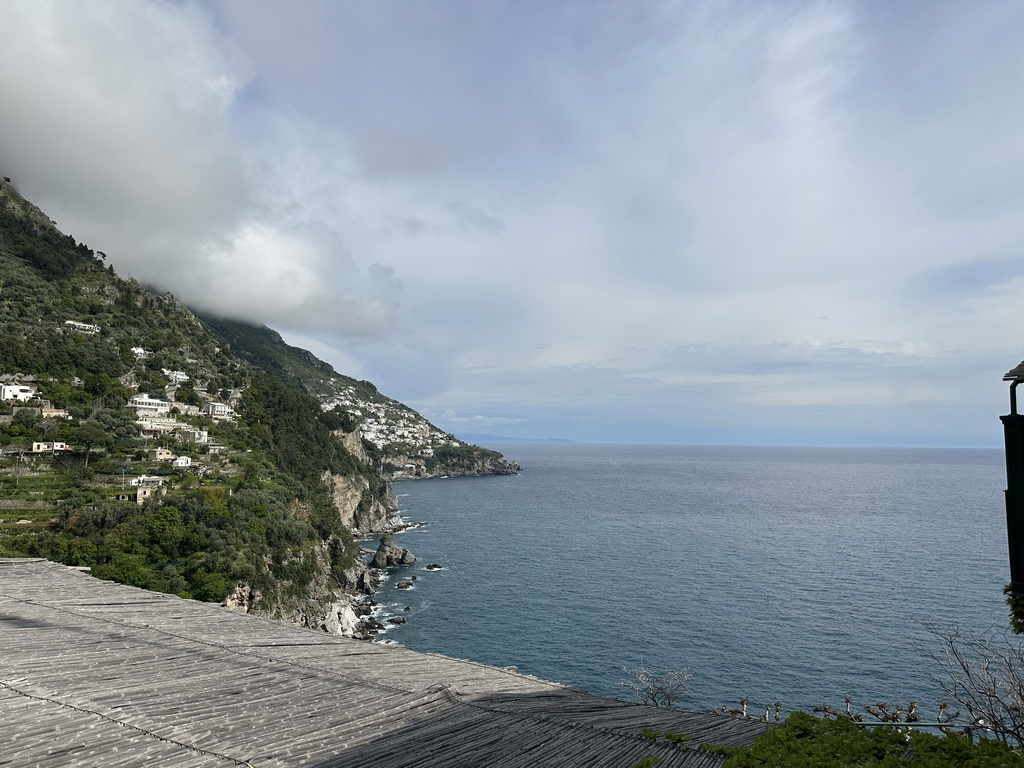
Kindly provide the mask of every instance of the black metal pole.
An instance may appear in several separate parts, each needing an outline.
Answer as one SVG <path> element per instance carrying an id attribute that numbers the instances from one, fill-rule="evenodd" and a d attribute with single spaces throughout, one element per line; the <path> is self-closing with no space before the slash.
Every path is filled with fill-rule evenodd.
<path id="1" fill-rule="evenodd" d="M 1024 416 L 1018 415 L 1013 407 L 1013 413 L 1000 417 L 1004 427 L 1007 486 L 1005 497 L 1011 583 L 1011 593 L 1024 598 Z"/>

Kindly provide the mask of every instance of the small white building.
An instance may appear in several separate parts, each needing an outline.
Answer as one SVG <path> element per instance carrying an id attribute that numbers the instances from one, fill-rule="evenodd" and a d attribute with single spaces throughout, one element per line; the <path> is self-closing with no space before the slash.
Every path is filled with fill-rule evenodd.
<path id="1" fill-rule="evenodd" d="M 228 405 L 211 401 L 204 404 L 202 408 L 202 413 L 210 418 L 217 419 L 232 418 L 235 414 Z"/>
<path id="2" fill-rule="evenodd" d="M 209 430 L 193 428 L 177 429 L 177 439 L 184 443 L 194 443 L 198 445 L 209 444 Z"/>
<path id="3" fill-rule="evenodd" d="M 162 495 L 166 492 L 163 487 L 164 479 L 151 476 L 140 476 L 134 478 L 130 481 L 130 485 L 135 488 L 135 492 L 124 494 L 118 494 L 116 499 L 126 501 L 131 501 L 136 503 L 142 505 L 147 498 L 157 495 Z"/>
<path id="4" fill-rule="evenodd" d="M 138 415 L 156 416 L 165 415 L 169 413 L 173 404 L 169 400 L 156 398 L 152 398 L 146 393 L 140 393 L 131 398 L 126 406 L 127 407 L 136 409 Z"/>
<path id="5" fill-rule="evenodd" d="M 65 325 L 70 327 L 75 330 L 88 335 L 93 335 L 100 332 L 100 327 L 97 325 L 80 322 L 72 320 L 66 320 Z"/>
<path id="6" fill-rule="evenodd" d="M 0 385 L 0 399 L 7 401 L 9 400 L 25 402 L 34 399 L 38 394 L 37 390 L 33 387 L 20 384 Z"/>
<path id="7" fill-rule="evenodd" d="M 44 453 L 53 453 L 73 450 L 66 442 L 60 441 L 42 441 L 40 442 L 33 442 L 31 452 L 35 454 Z"/>
<path id="8" fill-rule="evenodd" d="M 41 418 L 61 418 L 66 419 L 71 418 L 65 409 L 43 407 L 41 410 Z"/>
<path id="9" fill-rule="evenodd" d="M 152 353 L 141 347 L 132 347 L 131 351 L 138 361 L 139 360 L 144 359 L 150 356 Z"/>
<path id="10" fill-rule="evenodd" d="M 167 377 L 171 384 L 180 384 L 189 380 L 190 376 L 186 373 L 182 371 L 174 371 L 167 369 L 160 369 L 166 378 Z"/>
<path id="11" fill-rule="evenodd" d="M 189 469 L 192 465 L 192 460 L 190 456 L 181 455 L 183 456 L 178 456 L 173 460 L 172 465 L 175 469 Z"/>

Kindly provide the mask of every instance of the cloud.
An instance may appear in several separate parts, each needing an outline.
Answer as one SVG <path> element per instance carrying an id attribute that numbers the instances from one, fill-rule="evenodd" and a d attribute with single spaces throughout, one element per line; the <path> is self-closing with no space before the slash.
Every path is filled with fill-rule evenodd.
<path id="1" fill-rule="evenodd" d="M 130 225 L 134 236 L 157 226 L 165 232 L 177 227 L 189 238 L 203 225 L 218 225 L 230 220 L 246 197 L 242 168 L 229 131 L 231 105 L 248 77 L 228 41 L 216 34 L 196 5 L 98 3 L 87 9 L 77 5 L 49 1 L 15 2 L 2 8 L 8 43 L 3 47 L 0 86 L 4 95 L 0 152 L 3 163 L 40 202 L 72 211 L 82 220 L 92 217 Z"/>
<path id="2" fill-rule="evenodd" d="M 0 51 L 0 166 L 71 233 L 108 253 L 115 265 L 204 307 L 268 323 L 404 401 L 451 419 L 509 419 L 508 428 L 576 439 L 712 441 L 941 442 L 981 442 L 983 408 L 1001 408 L 1000 373 L 1019 359 L 1023 182 L 1012 172 L 1024 159 L 1019 133 L 1024 54 L 1017 42 L 1024 19 L 1019 3 L 872 5 L 838 0 L 804 3 L 586 1 L 398 4 L 346 1 L 89 4 L 45 0 L 0 5 L 0 20 L 12 43 Z"/>
<path id="3" fill-rule="evenodd" d="M 315 208 L 298 206 L 282 192 L 289 180 L 274 163 L 275 150 L 258 131 L 248 133 L 239 125 L 254 73 L 245 54 L 217 24 L 203 3 L 103 2 L 88 5 L 55 1 L 15 2 L 0 7 L 0 21 L 10 39 L 0 52 L 0 89 L 6 106 L 0 113 L 0 166 L 68 232 L 106 252 L 118 270 L 175 293 L 186 302 L 236 317 L 312 331 L 330 330 L 342 337 L 377 338 L 387 334 L 393 323 L 398 288 L 386 266 L 357 266 L 337 233 L 317 218 Z M 302 127 L 284 133 L 285 121 L 275 122 L 282 135 L 272 137 L 284 155 Z"/>

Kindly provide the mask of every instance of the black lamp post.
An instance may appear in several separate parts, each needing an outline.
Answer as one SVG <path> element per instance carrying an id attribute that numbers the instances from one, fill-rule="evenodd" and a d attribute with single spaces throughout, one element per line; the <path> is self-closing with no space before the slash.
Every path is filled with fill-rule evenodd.
<path id="1" fill-rule="evenodd" d="M 1005 499 L 1010 568 L 1010 591 L 1013 596 L 1024 598 L 1024 417 L 1017 412 L 1016 388 L 1024 379 L 1024 362 L 1003 375 L 1003 381 L 1010 381 L 1010 414 L 1000 417 L 1004 427 L 1007 485 Z"/>

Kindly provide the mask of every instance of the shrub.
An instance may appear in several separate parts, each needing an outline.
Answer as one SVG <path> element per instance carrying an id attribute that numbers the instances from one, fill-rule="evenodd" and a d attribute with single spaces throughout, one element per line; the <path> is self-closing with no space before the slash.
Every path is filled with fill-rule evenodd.
<path id="1" fill-rule="evenodd" d="M 780 726 L 772 727 L 750 747 L 713 749 L 728 755 L 723 768 L 749 768 L 769 766 L 780 768 L 815 766 L 822 768 L 847 768 L 851 766 L 963 766 L 969 768 L 1024 766 L 1024 758 L 1002 742 L 983 738 L 976 744 L 963 735 L 953 734 L 944 736 L 888 725 L 865 728 L 846 718 L 831 720 L 821 719 L 803 712 L 793 712 Z"/>

